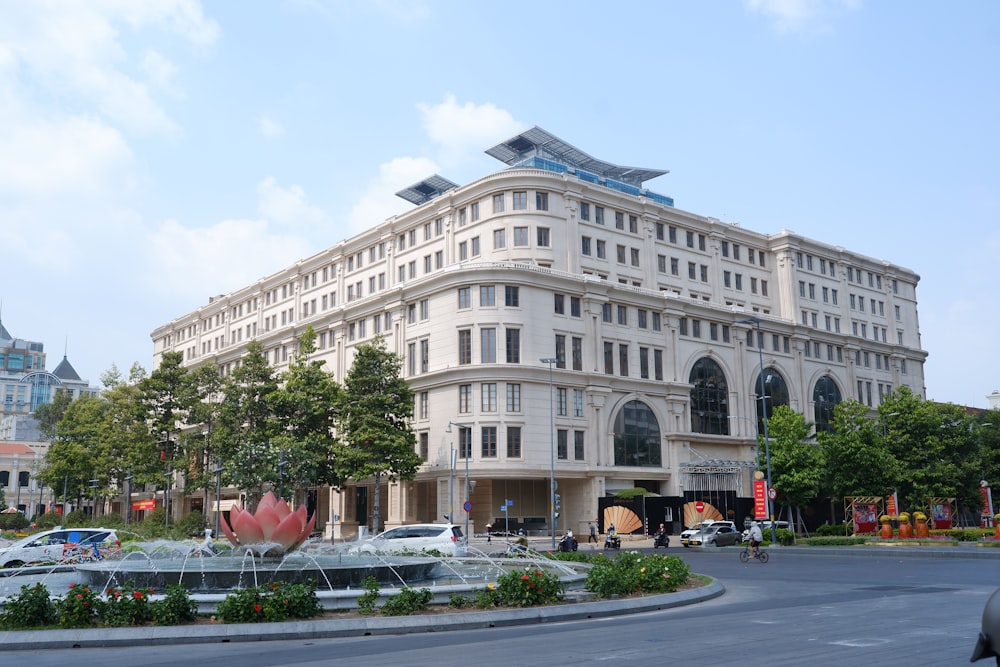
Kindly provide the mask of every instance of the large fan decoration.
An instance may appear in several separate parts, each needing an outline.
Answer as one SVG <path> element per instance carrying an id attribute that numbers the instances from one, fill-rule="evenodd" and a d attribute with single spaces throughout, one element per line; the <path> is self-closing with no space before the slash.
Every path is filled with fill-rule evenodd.
<path id="1" fill-rule="evenodd" d="M 722 520 L 724 515 L 714 506 L 709 503 L 704 503 L 704 511 L 699 513 L 697 510 L 694 502 L 688 502 L 683 505 L 684 523 L 685 527 L 696 527 L 700 521 L 717 520 Z"/>
<path id="2" fill-rule="evenodd" d="M 623 534 L 631 533 L 641 528 L 643 524 L 640 518 L 630 509 L 626 507 L 617 505 L 604 508 L 604 528 L 606 532 L 609 526 L 613 523 L 617 532 Z"/>

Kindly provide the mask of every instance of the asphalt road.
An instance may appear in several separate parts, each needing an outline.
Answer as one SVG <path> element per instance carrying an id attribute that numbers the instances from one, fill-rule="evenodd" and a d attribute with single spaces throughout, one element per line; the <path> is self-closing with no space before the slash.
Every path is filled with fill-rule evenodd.
<path id="1" fill-rule="evenodd" d="M 42 666 L 138 664 L 145 666 L 207 664 L 232 664 L 248 667 L 268 665 L 441 666 L 474 664 L 478 667 L 524 665 L 668 664 L 801 666 L 850 665 L 967 665 L 978 633 L 983 606 L 1000 582 L 1000 561 L 851 555 L 842 553 L 794 553 L 773 549 L 770 563 L 739 563 L 735 548 L 706 553 L 672 548 L 671 553 L 685 557 L 693 571 L 719 578 L 728 590 L 722 597 L 692 606 L 631 616 L 493 629 L 343 639 L 199 645 L 3 652 L 4 664 Z"/>

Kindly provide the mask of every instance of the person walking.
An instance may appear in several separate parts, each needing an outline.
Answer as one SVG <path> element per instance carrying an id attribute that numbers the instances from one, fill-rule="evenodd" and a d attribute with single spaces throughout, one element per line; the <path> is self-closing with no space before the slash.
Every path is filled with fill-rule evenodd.
<path id="1" fill-rule="evenodd" d="M 491 544 L 492 532 L 492 524 L 487 524 L 486 528 L 487 538 L 487 542 Z"/>
<path id="2" fill-rule="evenodd" d="M 589 533 L 588 544 L 592 542 L 594 543 L 598 543 L 597 530 L 595 522 L 591 522 L 589 526 Z"/>

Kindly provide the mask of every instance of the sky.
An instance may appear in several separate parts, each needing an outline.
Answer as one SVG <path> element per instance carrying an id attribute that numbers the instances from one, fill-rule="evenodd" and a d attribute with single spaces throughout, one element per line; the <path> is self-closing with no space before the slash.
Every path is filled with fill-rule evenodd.
<path id="1" fill-rule="evenodd" d="M 674 198 L 677 208 L 773 234 L 785 229 L 913 270 L 922 277 L 917 290 L 928 399 L 978 407 L 1000 386 L 1000 311 L 990 268 L 1000 252 L 1000 4 L 992 0 L 934 1 L 812 0 L 627 1 L 303 0 L 236 2 L 184 0 L 0 0 L 0 318 L 12 336 L 45 343 L 49 371 L 66 355 L 80 375 L 95 385 L 113 365 L 125 373 L 135 362 L 152 371 L 152 331 L 158 326 L 411 208 L 393 193 L 435 173 L 462 185 L 505 167 L 483 151 L 535 124 L 608 163 L 669 170 L 646 187 Z"/>

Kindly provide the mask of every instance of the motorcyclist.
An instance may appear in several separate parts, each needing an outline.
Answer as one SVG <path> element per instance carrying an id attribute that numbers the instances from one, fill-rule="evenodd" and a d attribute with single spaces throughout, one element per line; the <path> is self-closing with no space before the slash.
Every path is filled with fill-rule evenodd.
<path id="1" fill-rule="evenodd" d="M 558 550 L 567 552 L 576 551 L 578 546 L 577 540 L 574 536 L 572 531 L 567 531 L 567 532 L 560 541 Z"/>
<path id="2" fill-rule="evenodd" d="M 668 537 L 665 525 L 664 523 L 660 523 L 658 528 L 654 535 L 654 546 L 662 546 L 666 547 L 668 544 Z"/>
<path id="3" fill-rule="evenodd" d="M 612 522 L 609 526 L 608 531 L 606 537 L 605 548 L 611 547 L 618 539 L 616 528 Z"/>

